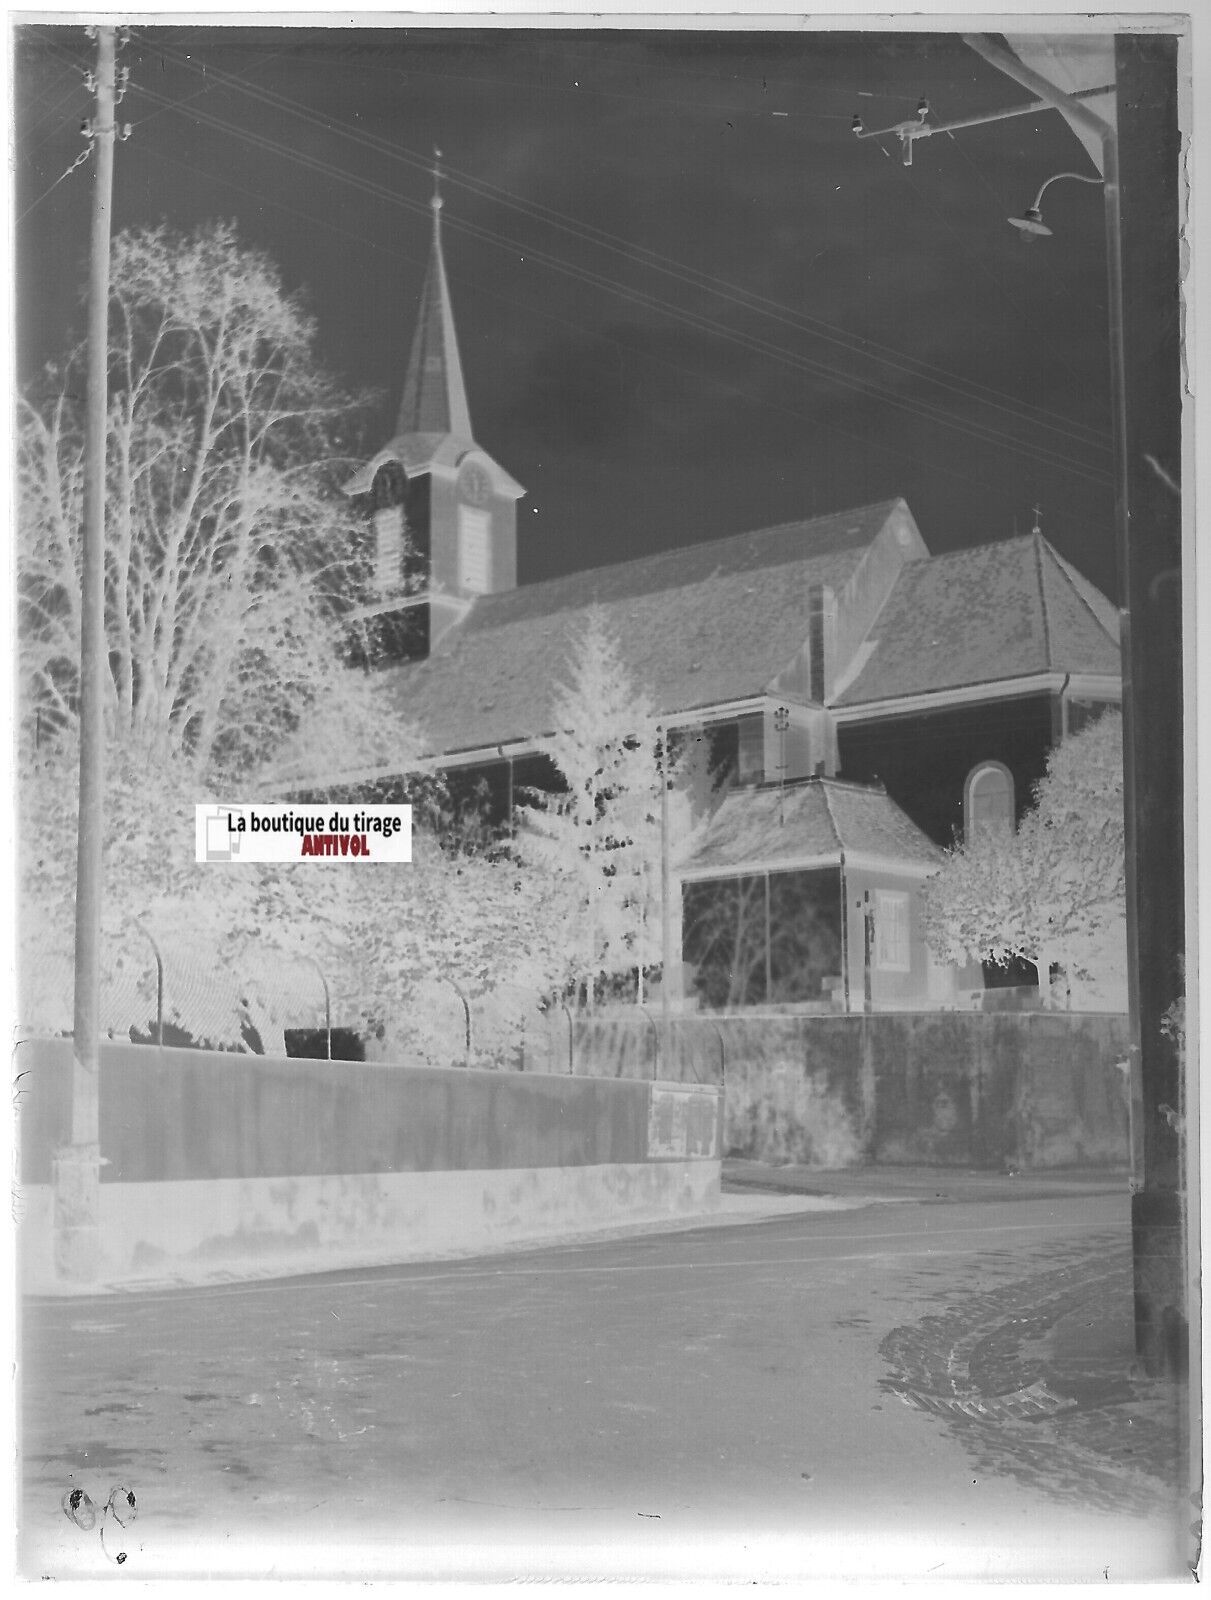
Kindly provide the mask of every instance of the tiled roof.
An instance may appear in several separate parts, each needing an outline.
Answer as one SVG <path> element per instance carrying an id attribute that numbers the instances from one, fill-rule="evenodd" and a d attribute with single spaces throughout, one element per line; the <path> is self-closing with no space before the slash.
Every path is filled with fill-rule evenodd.
<path id="1" fill-rule="evenodd" d="M 1108 601 L 1063 559 L 1041 535 L 1032 534 L 906 564 L 868 635 L 872 647 L 860 672 L 837 698 L 841 707 L 1048 672 L 1118 675 L 1120 667 L 1116 614 Z"/>
<path id="2" fill-rule="evenodd" d="M 798 864 L 840 861 L 841 854 L 880 858 L 925 872 L 935 869 L 943 855 L 882 790 L 831 779 L 813 779 L 786 785 L 782 794 L 776 785 L 733 789 L 725 797 L 691 856 L 677 867 L 685 876 L 781 865 L 788 869 Z"/>
<path id="3" fill-rule="evenodd" d="M 382 685 L 396 711 L 421 724 L 433 754 L 483 748 L 553 732 L 551 701 L 589 606 L 600 605 L 635 683 L 661 712 L 671 714 L 757 695 L 793 660 L 806 641 L 808 588 L 815 582 L 842 588 L 901 500 L 769 528 L 574 574 L 476 600 L 467 615 L 443 637 L 430 659 L 384 672 Z"/>

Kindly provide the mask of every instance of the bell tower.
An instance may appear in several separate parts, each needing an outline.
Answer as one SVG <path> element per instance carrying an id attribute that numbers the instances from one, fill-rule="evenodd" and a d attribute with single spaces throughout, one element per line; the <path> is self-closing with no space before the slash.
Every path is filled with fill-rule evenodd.
<path id="1" fill-rule="evenodd" d="M 435 152 L 431 249 L 393 437 L 345 486 L 345 493 L 365 508 L 369 579 L 365 595 L 349 617 L 356 655 L 368 666 L 381 667 L 425 655 L 476 596 L 516 588 L 516 504 L 526 491 L 474 440 L 443 255 L 439 152 Z"/>

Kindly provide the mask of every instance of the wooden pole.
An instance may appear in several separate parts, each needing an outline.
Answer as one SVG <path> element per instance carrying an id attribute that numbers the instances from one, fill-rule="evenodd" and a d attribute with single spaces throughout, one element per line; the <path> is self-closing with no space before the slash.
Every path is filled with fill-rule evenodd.
<path id="1" fill-rule="evenodd" d="M 660 725 L 657 730 L 660 744 L 660 775 L 661 797 L 660 823 L 661 831 L 661 899 L 662 965 L 660 1027 L 660 1071 L 671 1076 L 671 987 L 673 967 L 670 847 L 668 782 L 669 774 L 667 725 Z"/>
<path id="2" fill-rule="evenodd" d="M 58 1152 L 55 1165 L 55 1255 L 58 1274 L 75 1281 L 93 1280 L 98 1269 L 100 1153 L 99 1149 L 100 963 L 104 769 L 104 682 L 107 662 L 104 597 L 109 268 L 115 128 L 115 29 L 111 26 L 97 27 L 96 115 L 91 130 L 96 160 L 91 221 L 88 311 L 86 429 L 81 621 L 79 810 L 76 895 L 71 1144 Z"/>

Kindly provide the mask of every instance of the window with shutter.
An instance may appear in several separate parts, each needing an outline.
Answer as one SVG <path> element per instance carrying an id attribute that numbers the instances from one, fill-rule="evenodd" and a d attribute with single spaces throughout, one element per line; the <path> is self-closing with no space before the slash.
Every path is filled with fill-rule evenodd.
<path id="1" fill-rule="evenodd" d="M 487 510 L 461 506 L 459 517 L 458 564 L 458 584 L 462 592 L 485 593 L 489 586 L 489 536 L 492 514 Z"/>
<path id="2" fill-rule="evenodd" d="M 764 719 L 760 714 L 738 718 L 738 781 L 742 784 L 760 783 L 764 780 L 765 742 Z"/>
<path id="3" fill-rule="evenodd" d="M 909 899 L 907 892 L 877 890 L 875 896 L 874 919 L 875 945 L 875 964 L 879 969 L 906 972 L 910 970 Z"/>

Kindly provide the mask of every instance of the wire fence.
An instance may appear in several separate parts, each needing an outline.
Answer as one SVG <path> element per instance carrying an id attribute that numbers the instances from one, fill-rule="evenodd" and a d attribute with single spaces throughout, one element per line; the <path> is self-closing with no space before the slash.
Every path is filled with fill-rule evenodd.
<path id="1" fill-rule="evenodd" d="M 720 1083 L 727 1063 L 723 1031 L 709 1015 L 674 1013 L 666 1026 L 656 1005 L 620 1005 L 589 1013 L 505 982 L 475 993 L 463 978 L 441 972 L 412 982 L 397 1008 L 380 1022 L 368 1022 L 358 999 L 324 960 L 262 940 L 234 955 L 230 944 L 205 929 L 167 928 L 139 923 L 122 940 L 103 941 L 100 1024 L 105 1035 L 147 1045 L 220 1049 L 281 1057 L 308 1057 L 565 1074 Z M 18 1029 L 23 1034 L 68 1035 L 73 1029 L 74 963 L 70 940 L 26 936 L 18 950 Z"/>
<path id="2" fill-rule="evenodd" d="M 105 944 L 100 1015 L 105 1034 L 151 1046 L 216 1048 L 278 1057 L 311 1057 L 387 1064 L 657 1080 L 725 1087 L 740 1093 L 745 1074 L 769 1064 L 859 1081 L 871 1031 L 899 1028 L 893 1053 L 903 1053 L 928 1018 L 906 1012 L 902 1018 L 760 1012 L 714 1013 L 673 1007 L 664 1016 L 658 999 L 645 1004 L 614 1003 L 588 1011 L 508 983 L 477 991 L 460 975 L 433 972 L 405 986 L 390 1016 L 371 1022 L 332 964 L 263 939 L 233 955 L 232 947 L 204 928 L 153 928 L 140 924 L 125 941 Z M 70 1035 L 73 1028 L 74 968 L 70 940 L 57 945 L 44 938 L 24 940 L 18 951 L 18 1023 L 21 1034 Z M 997 1017 L 957 1012 L 947 1014 L 958 1032 L 1013 1026 L 1023 1035 L 1099 1025 L 1096 1017 L 1053 1011 L 1030 1011 Z"/>
<path id="3" fill-rule="evenodd" d="M 267 1055 L 523 1070 L 534 1041 L 544 1038 L 544 1015 L 537 995 L 509 983 L 478 993 L 454 975 L 434 974 L 408 984 L 400 1004 L 381 1020 L 368 1021 L 360 997 L 350 991 L 348 977 L 318 957 L 288 950 L 264 939 L 234 955 L 230 946 L 205 930 L 150 928 L 140 923 L 124 941 L 103 941 L 100 1003 L 102 1034 L 156 1046 L 213 1048 Z M 18 950 L 18 1031 L 24 1035 L 67 1035 L 73 1031 L 74 959 L 70 941 L 39 937 L 24 938 Z"/>
<path id="4" fill-rule="evenodd" d="M 101 1029 L 106 1035 L 161 1045 L 183 1045 L 286 1055 L 285 1032 L 322 1033 L 328 1041 L 335 1035 L 330 986 L 321 966 L 315 960 L 264 945 L 245 956 L 238 970 L 225 958 L 223 949 L 201 931 L 165 931 L 137 925 L 130 943 L 107 942 L 103 950 L 100 995 Z M 73 1026 L 74 960 L 70 944 L 36 939 L 24 941 L 18 951 L 18 1028 L 25 1033 L 70 1034 Z"/>

